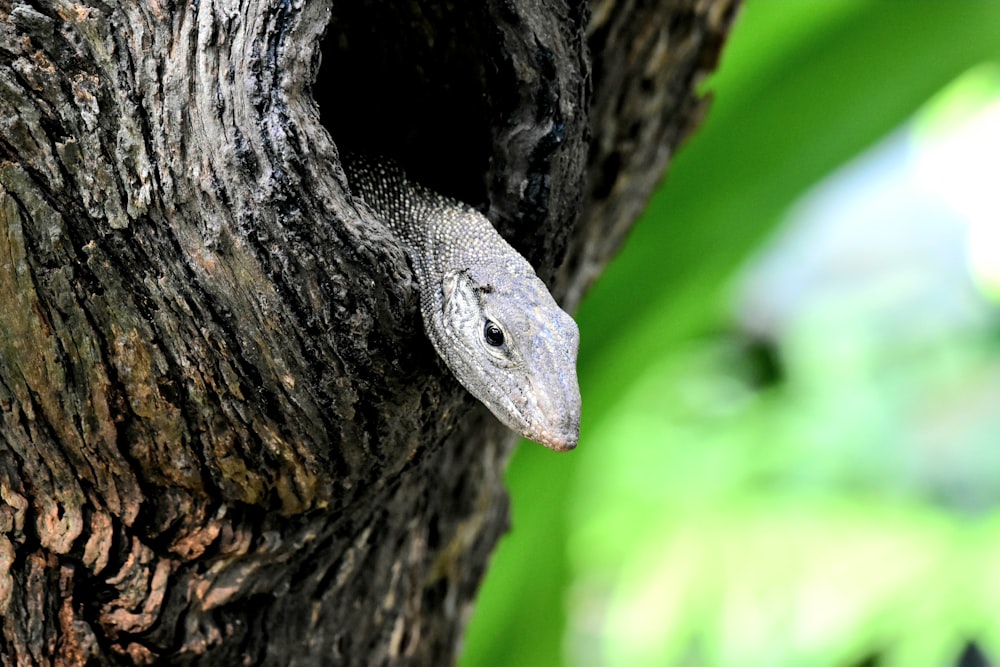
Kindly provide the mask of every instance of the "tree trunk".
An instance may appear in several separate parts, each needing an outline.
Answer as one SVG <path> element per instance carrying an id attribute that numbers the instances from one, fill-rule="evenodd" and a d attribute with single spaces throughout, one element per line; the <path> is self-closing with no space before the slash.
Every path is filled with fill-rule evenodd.
<path id="1" fill-rule="evenodd" d="M 694 86 L 711 69 L 733 16 L 735 0 L 677 0 L 671 3 L 595 2 L 593 8 L 551 0 L 490 0 L 481 4 L 251 0 L 245 3 L 100 0 L 0 0 L 0 657 L 4 665 L 177 663 L 214 665 L 449 664 L 453 659 L 476 589 L 508 514 L 501 474 L 515 439 L 453 380 L 423 335 L 411 274 L 397 241 L 350 198 L 337 148 L 391 154 L 427 185 L 481 207 L 571 309 L 613 253 L 661 175 L 669 156 L 701 116 Z"/>

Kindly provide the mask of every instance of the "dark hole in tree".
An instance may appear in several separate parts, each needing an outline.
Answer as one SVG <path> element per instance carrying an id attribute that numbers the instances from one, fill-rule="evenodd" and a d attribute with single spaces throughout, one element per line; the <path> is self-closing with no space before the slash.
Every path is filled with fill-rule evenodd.
<path id="1" fill-rule="evenodd" d="M 352 0 L 334 3 L 330 25 L 322 49 L 323 60 L 313 92 L 324 123 L 340 150 L 393 157 L 417 180 L 438 191 L 476 206 L 487 199 L 484 179 L 492 151 L 491 121 L 512 98 L 501 90 L 505 65 L 490 55 L 491 49 L 499 54 L 499 41 L 484 8 L 475 3 L 449 4 Z"/>

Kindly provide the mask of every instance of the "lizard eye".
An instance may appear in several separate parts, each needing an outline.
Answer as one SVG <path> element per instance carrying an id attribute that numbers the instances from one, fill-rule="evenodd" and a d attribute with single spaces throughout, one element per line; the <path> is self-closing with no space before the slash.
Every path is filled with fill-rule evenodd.
<path id="1" fill-rule="evenodd" d="M 490 320 L 486 320 L 484 328 L 484 339 L 490 346 L 499 347 L 504 344 L 504 334 L 501 328 L 496 324 Z"/>

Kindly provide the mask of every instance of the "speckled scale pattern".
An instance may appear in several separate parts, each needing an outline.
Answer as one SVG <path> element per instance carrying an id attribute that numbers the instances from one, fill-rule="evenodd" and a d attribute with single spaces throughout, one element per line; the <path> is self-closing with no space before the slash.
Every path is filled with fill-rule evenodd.
<path id="1" fill-rule="evenodd" d="M 449 266 L 465 263 L 483 263 L 494 262 L 502 256 L 522 270 L 534 273 L 529 264 L 497 233 L 488 219 L 468 205 L 445 197 L 409 179 L 397 164 L 386 159 L 376 159 L 366 156 L 351 155 L 345 159 L 345 168 L 349 175 L 351 190 L 361 196 L 379 217 L 403 243 L 413 262 L 423 264 L 432 257 L 435 264 Z"/>
<path id="2" fill-rule="evenodd" d="M 352 155 L 343 160 L 351 189 L 400 240 L 410 260 L 421 292 L 421 309 L 427 336 L 461 383 L 503 422 L 522 435 L 557 450 L 572 449 L 578 439 L 580 403 L 575 367 L 579 335 L 573 318 L 561 310 L 529 264 L 497 232 L 482 214 L 410 180 L 401 168 L 388 160 Z M 484 328 L 488 323 L 497 325 L 505 332 L 500 346 L 484 343 Z"/>

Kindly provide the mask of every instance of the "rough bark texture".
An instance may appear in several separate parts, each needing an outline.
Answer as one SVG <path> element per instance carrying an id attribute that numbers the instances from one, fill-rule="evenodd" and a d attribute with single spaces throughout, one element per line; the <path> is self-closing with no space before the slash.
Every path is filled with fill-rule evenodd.
<path id="1" fill-rule="evenodd" d="M 506 525 L 507 503 L 500 476 L 514 439 L 450 377 L 423 336 L 411 275 L 400 247 L 349 197 L 337 147 L 389 153 L 438 190 L 481 206 L 571 307 L 613 253 L 665 168 L 669 156 L 702 113 L 693 88 L 712 66 L 733 16 L 735 0 L 678 0 L 669 3 L 597 2 L 593 8 L 551 0 L 490 0 L 484 3 L 252 0 L 243 3 L 100 0 L 0 1 L 0 660 L 4 664 L 449 664 L 489 556 Z"/>

